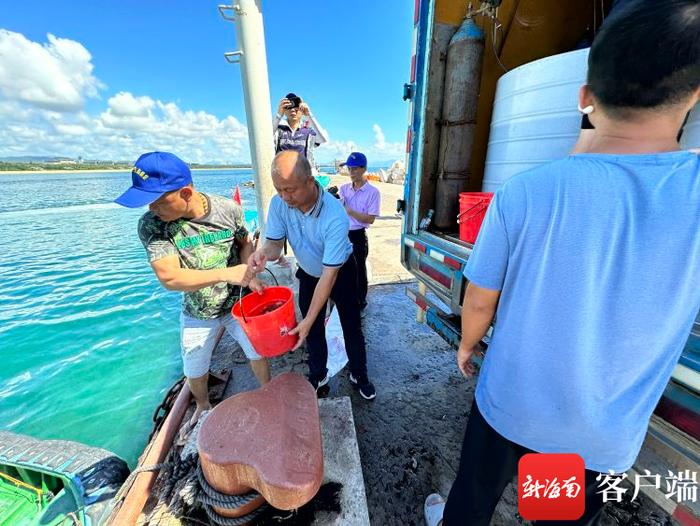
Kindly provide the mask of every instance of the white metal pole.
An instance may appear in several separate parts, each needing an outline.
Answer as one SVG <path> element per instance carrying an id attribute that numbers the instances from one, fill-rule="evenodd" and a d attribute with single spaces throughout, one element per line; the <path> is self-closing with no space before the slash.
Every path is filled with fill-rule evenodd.
<path id="1" fill-rule="evenodd" d="M 226 54 L 226 58 L 231 62 L 230 57 L 237 55 L 241 70 L 247 125 L 254 176 L 259 224 L 261 229 L 261 236 L 264 236 L 265 221 L 270 200 L 274 192 L 271 177 L 271 166 L 273 155 L 272 114 L 269 87 L 262 9 L 262 0 L 238 0 L 231 6 L 220 6 L 220 11 L 227 8 L 233 10 L 236 27 L 236 34 L 239 51 Z"/>

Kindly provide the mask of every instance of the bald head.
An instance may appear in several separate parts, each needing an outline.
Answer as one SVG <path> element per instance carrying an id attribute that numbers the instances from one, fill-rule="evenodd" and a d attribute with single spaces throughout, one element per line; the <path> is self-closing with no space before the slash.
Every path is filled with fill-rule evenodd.
<path id="1" fill-rule="evenodd" d="M 274 157 L 272 165 L 272 174 L 273 180 L 277 178 L 284 180 L 292 178 L 296 178 L 302 181 L 312 177 L 311 165 L 305 156 L 294 150 L 286 150 L 279 153 Z"/>
<path id="2" fill-rule="evenodd" d="M 275 155 L 272 165 L 272 176 L 273 184 L 277 192 L 287 205 L 305 211 L 314 205 L 318 196 L 317 186 L 311 171 L 311 165 L 304 155 L 292 150 L 285 150 Z"/>

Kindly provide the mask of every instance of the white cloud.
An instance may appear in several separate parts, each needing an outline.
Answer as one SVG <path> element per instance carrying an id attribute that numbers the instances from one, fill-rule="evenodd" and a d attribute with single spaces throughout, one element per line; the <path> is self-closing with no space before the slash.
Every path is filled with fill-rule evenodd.
<path id="1" fill-rule="evenodd" d="M 89 134 L 90 130 L 84 126 L 79 124 L 59 124 L 54 125 L 54 129 L 60 134 L 68 136 L 83 136 Z"/>
<path id="2" fill-rule="evenodd" d="M 156 149 L 175 152 L 188 162 L 244 162 L 249 160 L 247 130 L 233 115 L 222 119 L 203 111 L 184 110 L 172 102 L 164 102 L 126 92 L 121 92 L 107 100 L 107 109 L 95 117 L 84 112 L 72 113 L 61 113 L 29 107 L 19 110 L 16 102 L 0 101 L 0 115 L 7 116 L 0 120 L 0 156 L 10 151 L 10 155 L 50 155 L 92 159 L 132 160 L 145 151 Z"/>
<path id="3" fill-rule="evenodd" d="M 144 96 L 136 97 L 130 93 L 121 91 L 108 100 L 109 112 L 116 117 L 145 117 L 150 115 L 150 111 L 156 103 L 150 97 Z"/>
<path id="4" fill-rule="evenodd" d="M 375 147 L 381 149 L 386 146 L 386 142 L 384 134 L 380 126 L 375 123 L 372 128 L 375 135 Z"/>
<path id="5" fill-rule="evenodd" d="M 119 91 L 112 95 L 95 114 L 89 114 L 83 109 L 86 99 L 97 98 L 105 87 L 93 74 L 92 56 L 81 43 L 49 34 L 45 43 L 31 41 L 22 34 L 0 29 L 0 155 L 46 155 L 130 161 L 145 151 L 158 149 L 175 152 L 188 162 L 250 162 L 247 128 L 233 116 L 220 117 L 203 111 L 181 107 L 176 103 L 141 94 Z M 352 140 L 330 141 L 320 147 L 316 157 L 320 162 L 344 158 L 352 151 L 362 151 L 368 156 L 371 166 L 405 158 L 403 142 L 388 142 L 379 124 L 373 124 L 374 144 L 360 144 Z"/>
<path id="6" fill-rule="evenodd" d="M 382 158 L 404 159 L 405 155 L 405 144 L 402 142 L 387 142 L 384 134 L 379 124 L 373 124 L 373 129 L 375 136 L 375 142 L 372 148 L 372 151 L 378 154 Z"/>
<path id="7" fill-rule="evenodd" d="M 91 115 L 82 110 L 87 98 L 97 98 L 104 86 L 93 74 L 92 56 L 80 42 L 50 35 L 45 43 L 31 41 L 22 34 L 0 29 L 0 155 L 50 155 L 92 159 L 133 160 L 145 151 L 155 149 L 173 151 L 189 162 L 245 162 L 249 160 L 247 130 L 234 116 L 220 118 L 207 112 L 181 108 L 175 103 L 125 91 L 119 91 L 108 99 L 103 110 Z"/>
<path id="8" fill-rule="evenodd" d="M 329 141 L 319 147 L 319 152 L 315 156 L 317 160 L 330 161 L 336 159 L 344 159 L 353 151 L 360 149 L 354 141 Z"/>
<path id="9" fill-rule="evenodd" d="M 22 34 L 0 29 L 0 92 L 5 99 L 21 101 L 38 107 L 61 112 L 70 112 L 79 110 L 83 107 L 85 99 L 98 96 L 98 90 L 104 87 L 93 74 L 92 56 L 83 45 L 73 40 L 47 35 L 48 42 L 43 44 L 30 41 Z"/>
<path id="10" fill-rule="evenodd" d="M 405 160 L 405 144 L 402 142 L 387 142 L 384 133 L 379 124 L 375 123 L 372 127 L 375 140 L 373 144 L 369 145 L 358 144 L 353 141 L 329 141 L 321 146 L 315 157 L 320 162 L 330 162 L 336 159 L 345 159 L 353 151 L 359 151 L 363 153 L 367 156 L 369 165 L 373 166 L 390 163 L 397 160 Z"/>

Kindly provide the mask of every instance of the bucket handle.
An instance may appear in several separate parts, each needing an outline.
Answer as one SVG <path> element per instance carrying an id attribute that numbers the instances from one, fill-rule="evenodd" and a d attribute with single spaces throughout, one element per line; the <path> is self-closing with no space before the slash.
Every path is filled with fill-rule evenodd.
<path id="1" fill-rule="evenodd" d="M 243 287 L 239 285 L 239 298 L 238 300 L 239 306 L 244 323 L 247 323 L 247 321 L 243 311 L 242 300 L 242 293 Z M 276 286 L 279 286 L 279 283 L 274 274 L 266 267 L 265 270 L 270 273 L 274 281 Z"/>
<path id="2" fill-rule="evenodd" d="M 480 201 L 469 208 L 459 213 L 457 217 L 457 222 L 460 223 L 462 222 L 461 217 L 471 211 L 476 207 L 481 206 L 475 213 L 469 216 L 466 220 L 470 220 L 474 217 L 485 208 L 488 208 L 488 204 L 485 203 L 485 201 Z M 484 207 L 484 203 L 486 206 Z"/>

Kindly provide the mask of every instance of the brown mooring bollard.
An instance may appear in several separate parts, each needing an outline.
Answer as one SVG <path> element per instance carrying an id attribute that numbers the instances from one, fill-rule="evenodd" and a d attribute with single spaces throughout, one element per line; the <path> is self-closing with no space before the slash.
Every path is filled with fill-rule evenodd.
<path id="1" fill-rule="evenodd" d="M 314 390 L 305 378 L 293 373 L 285 373 L 274 378 L 266 385 L 254 391 L 241 393 L 222 402 L 212 410 L 203 424 L 198 437 L 198 449 L 202 471 L 207 482 L 219 492 L 230 495 L 242 495 L 254 489 L 262 496 L 236 510 L 215 509 L 221 516 L 238 517 L 250 513 L 267 501 L 275 508 L 285 510 L 295 509 L 309 502 L 317 493 L 323 478 L 323 455 L 317 398 Z"/>

